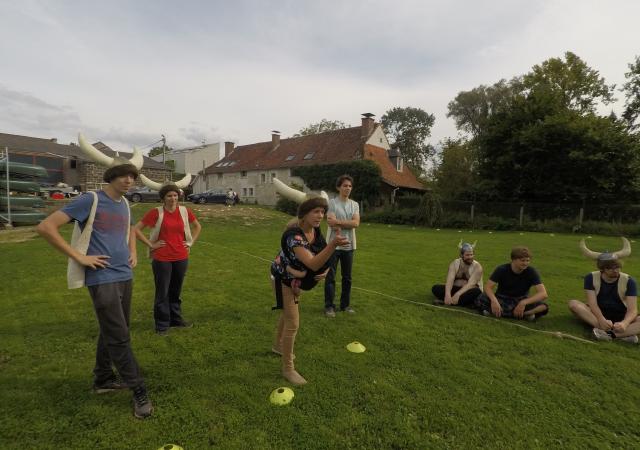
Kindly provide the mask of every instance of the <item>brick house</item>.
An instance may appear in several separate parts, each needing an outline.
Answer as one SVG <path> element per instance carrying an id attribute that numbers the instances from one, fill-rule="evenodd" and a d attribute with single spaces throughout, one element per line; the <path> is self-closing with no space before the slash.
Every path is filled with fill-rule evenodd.
<path id="1" fill-rule="evenodd" d="M 272 179 L 276 177 L 287 184 L 293 182 L 300 185 L 304 184 L 302 179 L 291 175 L 291 168 L 302 166 L 330 164 L 355 160 L 372 160 L 380 167 L 382 178 L 380 189 L 381 197 L 385 203 L 392 202 L 398 190 L 406 192 L 424 192 L 425 188 L 408 168 L 404 166 L 400 152 L 391 149 L 381 124 L 375 122 L 372 114 L 363 114 L 361 126 L 353 127 L 311 135 L 282 139 L 277 131 L 272 132 L 271 141 L 234 147 L 233 142 L 225 142 L 225 156 L 219 161 L 210 166 L 198 175 L 194 184 L 194 192 L 201 192 L 208 189 L 235 190 L 244 202 L 272 205 L 276 204 L 277 198 Z"/>
<path id="2" fill-rule="evenodd" d="M 68 145 L 57 143 L 57 139 L 47 139 L 0 133 L 0 149 L 8 148 L 11 161 L 40 165 L 47 169 L 48 175 L 46 182 L 53 183 L 63 182 L 70 186 L 74 186 L 81 191 L 99 189 L 104 183 L 102 178 L 105 168 L 96 164 L 85 156 L 75 142 Z M 163 165 L 145 156 L 141 172 L 152 180 L 159 181 L 169 178 L 170 170 Z M 116 152 L 101 142 L 96 142 L 94 146 L 108 156 L 114 156 Z M 128 159 L 133 154 L 120 152 L 120 156 Z M 137 184 L 142 186 L 138 179 Z"/>

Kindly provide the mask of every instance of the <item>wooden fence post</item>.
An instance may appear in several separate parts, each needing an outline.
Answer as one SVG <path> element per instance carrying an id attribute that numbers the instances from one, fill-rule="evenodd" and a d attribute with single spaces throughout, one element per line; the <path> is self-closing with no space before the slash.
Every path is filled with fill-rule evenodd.
<path id="1" fill-rule="evenodd" d="M 523 221 L 524 205 L 521 205 L 519 213 L 519 222 L 521 228 L 523 225 Z"/>

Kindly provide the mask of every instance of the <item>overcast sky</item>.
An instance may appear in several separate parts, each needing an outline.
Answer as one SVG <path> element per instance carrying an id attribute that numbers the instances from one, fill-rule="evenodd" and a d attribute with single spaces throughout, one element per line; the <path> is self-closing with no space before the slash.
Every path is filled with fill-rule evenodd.
<path id="1" fill-rule="evenodd" d="M 572 50 L 611 83 L 622 84 L 628 64 L 640 53 L 640 0 L 511 0 L 407 1 L 349 0 L 299 1 L 235 0 L 231 1 L 89 0 L 0 0 L 0 132 L 57 139 L 62 143 L 74 141 L 79 130 L 91 141 L 101 140 L 116 149 L 127 151 L 133 146 L 143 147 L 166 135 L 168 145 L 176 148 L 227 140 L 242 144 L 270 140 L 270 130 L 279 129 L 286 138 L 308 124 L 328 118 L 359 126 L 361 113 L 373 112 L 377 119 L 393 106 L 419 107 L 436 115 L 431 142 L 458 135 L 453 120 L 446 118 L 447 105 L 458 92 L 525 73 L 534 65 Z M 624 101 L 621 95 L 613 110 L 620 111 Z"/>

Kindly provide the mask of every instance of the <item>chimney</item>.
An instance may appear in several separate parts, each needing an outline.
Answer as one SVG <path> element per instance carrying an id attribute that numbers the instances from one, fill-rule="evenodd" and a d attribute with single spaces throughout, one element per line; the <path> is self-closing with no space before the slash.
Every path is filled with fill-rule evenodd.
<path id="1" fill-rule="evenodd" d="M 274 150 L 279 147 L 280 143 L 280 132 L 276 130 L 272 130 L 272 150 Z"/>
<path id="2" fill-rule="evenodd" d="M 59 142 L 58 141 L 57 138 L 50 138 L 50 142 L 55 143 Z"/>
<path id="3" fill-rule="evenodd" d="M 368 138 L 372 134 L 374 127 L 375 121 L 374 119 L 375 115 L 371 113 L 363 113 L 361 130 L 362 130 L 361 135 L 364 138 Z"/>
<path id="4" fill-rule="evenodd" d="M 225 141 L 224 146 L 224 157 L 226 157 L 230 155 L 234 150 L 234 143 L 229 141 Z"/>

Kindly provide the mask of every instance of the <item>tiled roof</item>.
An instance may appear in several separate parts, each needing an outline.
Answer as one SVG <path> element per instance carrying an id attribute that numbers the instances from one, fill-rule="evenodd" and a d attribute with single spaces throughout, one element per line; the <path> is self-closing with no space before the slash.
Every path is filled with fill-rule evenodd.
<path id="1" fill-rule="evenodd" d="M 85 156 L 77 145 L 58 144 L 50 139 L 24 136 L 10 134 L 0 133 L 0 149 L 7 147 L 11 150 L 33 153 L 51 154 L 50 156 L 70 157 L 85 161 L 89 159 Z M 155 161 L 148 157 L 144 156 L 144 168 L 167 169 L 163 164 Z M 99 142 L 92 145 L 109 156 L 114 156 L 115 152 L 103 143 Z M 132 153 L 120 152 L 120 157 L 129 158 Z"/>
<path id="2" fill-rule="evenodd" d="M 263 170 L 310 165 L 329 164 L 350 160 L 359 159 L 365 139 L 361 135 L 361 127 L 353 127 L 306 136 L 282 139 L 278 147 L 272 150 L 272 141 L 240 146 L 236 147 L 232 153 L 206 169 L 207 174 L 255 170 Z"/>
<path id="3" fill-rule="evenodd" d="M 383 181 L 392 186 L 416 189 L 422 190 L 426 190 L 424 186 L 417 179 L 408 167 L 404 166 L 399 173 L 396 168 L 390 161 L 386 150 L 382 148 L 367 144 L 364 150 L 364 159 L 368 159 L 374 161 L 380 168 Z"/>

